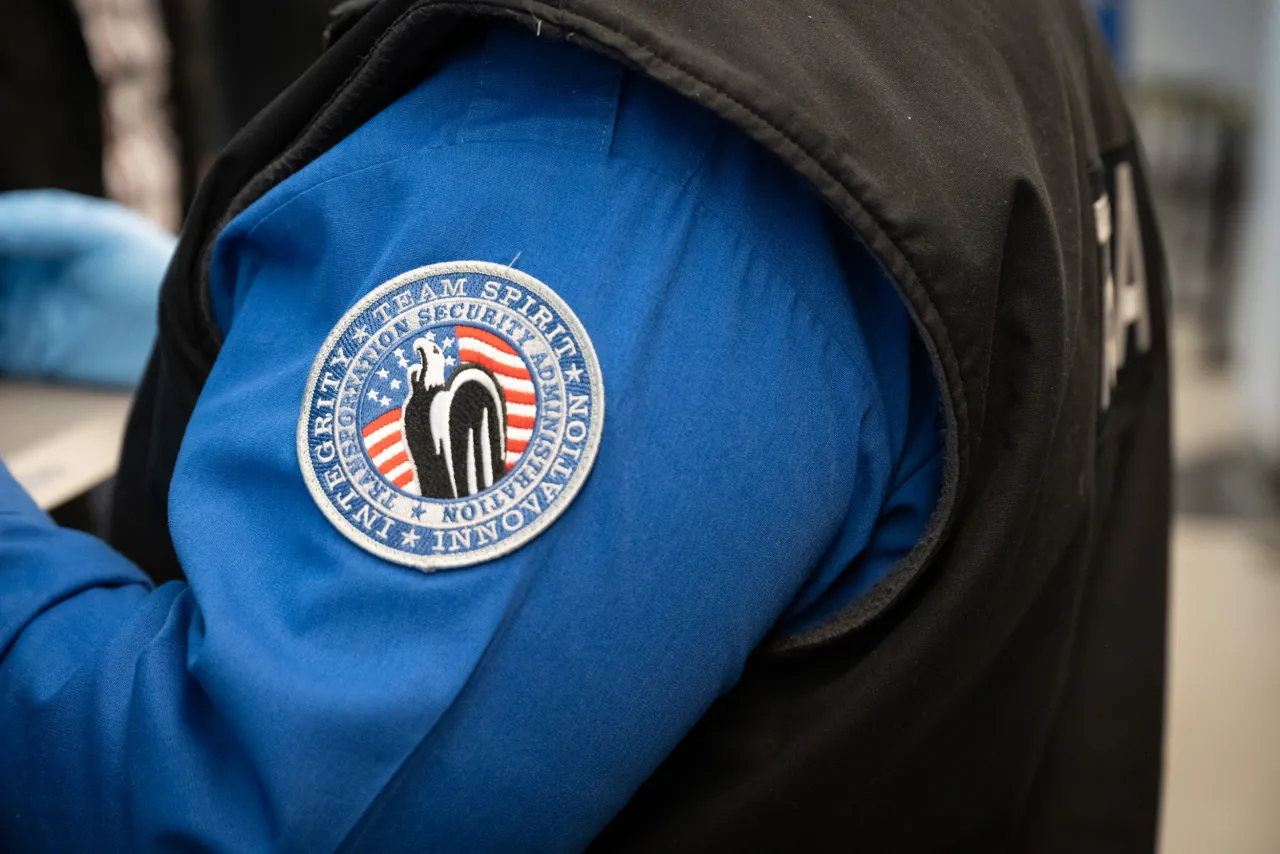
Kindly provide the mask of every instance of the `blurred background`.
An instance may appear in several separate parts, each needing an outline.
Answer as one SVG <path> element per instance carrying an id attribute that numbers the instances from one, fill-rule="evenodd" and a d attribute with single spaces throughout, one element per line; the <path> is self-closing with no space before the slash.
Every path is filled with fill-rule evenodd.
<path id="1" fill-rule="evenodd" d="M 1090 4 L 1110 42 L 1143 134 L 1169 253 L 1176 334 L 1177 521 L 1171 611 L 1171 658 L 1162 849 L 1166 853 L 1280 853 L 1280 0 L 1080 0 Z M 55 187 L 117 199 L 175 231 L 204 171 L 223 144 L 320 53 L 331 0 L 0 0 L 0 127 L 23 130 L 0 137 L 0 190 Z M 0 454 L 25 486 L 63 522 L 92 530 L 100 524 L 101 503 L 92 487 L 113 471 L 128 394 L 29 386 L 0 380 Z"/>
<path id="2" fill-rule="evenodd" d="M 1095 10 L 1113 46 L 1144 139 L 1169 259 L 1175 327 L 1175 444 L 1177 476 L 1162 852 L 1280 853 L 1280 473 L 1280 2 L 1265 0 L 1095 0 Z"/>

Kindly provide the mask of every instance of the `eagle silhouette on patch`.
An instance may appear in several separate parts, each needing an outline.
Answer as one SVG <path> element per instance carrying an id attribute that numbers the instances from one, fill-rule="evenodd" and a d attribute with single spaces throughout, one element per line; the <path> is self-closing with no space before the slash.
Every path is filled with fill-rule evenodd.
<path id="1" fill-rule="evenodd" d="M 550 288 L 524 273 L 484 262 L 455 262 L 413 270 L 378 287 L 342 317 L 314 362 L 298 428 L 298 453 L 305 480 L 321 511 L 354 543 L 381 557 L 426 570 L 470 564 L 504 555 L 538 534 L 562 512 L 584 484 L 596 456 L 603 423 L 603 383 L 594 349 L 578 318 Z"/>
<path id="2" fill-rule="evenodd" d="M 527 446 L 535 423 L 536 403 L 531 372 L 511 345 L 496 336 L 474 328 L 458 327 L 440 342 L 434 333 L 414 341 L 411 349 L 417 359 L 404 372 L 407 395 L 397 418 L 395 410 L 374 419 L 364 428 L 364 439 L 373 462 L 399 489 L 429 498 L 458 498 L 476 494 L 494 485 L 513 467 Z M 398 429 L 384 430 L 388 423 Z"/>

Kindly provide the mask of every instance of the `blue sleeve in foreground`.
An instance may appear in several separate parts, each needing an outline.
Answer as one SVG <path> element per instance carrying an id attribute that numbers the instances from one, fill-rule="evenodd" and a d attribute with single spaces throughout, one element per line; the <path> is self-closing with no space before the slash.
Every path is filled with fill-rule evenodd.
<path id="1" fill-rule="evenodd" d="M 0 657 L 8 653 L 18 644 L 24 630 L 34 623 L 44 625 L 50 615 L 77 610 L 77 599 L 104 588 L 122 589 L 110 608 L 92 609 L 85 623 L 77 624 L 60 654 L 41 663 L 34 690 L 39 694 L 58 687 L 69 673 L 59 663 L 64 655 L 68 663 L 112 633 L 137 599 L 149 590 L 149 583 L 142 573 L 100 541 L 85 534 L 60 529 L 33 502 L 0 461 Z"/>
<path id="2" fill-rule="evenodd" d="M 250 208 L 222 233 L 215 254 L 212 300 L 227 337 L 186 433 L 170 492 L 172 537 L 190 583 L 149 591 L 141 575 L 103 545 L 57 529 L 0 480 L 0 756 L 1 840 L 19 849 L 327 851 L 354 840 L 370 850 L 573 850 L 593 839 L 717 697 L 734 686 L 748 655 L 798 600 L 813 601 L 873 539 L 876 518 L 903 470 L 910 336 L 864 336 L 863 327 L 910 329 L 894 300 L 860 298 L 890 287 L 876 276 L 850 290 L 822 204 L 798 177 L 698 108 L 584 50 L 499 30 Z M 509 263 L 514 257 L 575 311 L 596 346 L 609 399 L 600 454 L 589 480 L 563 516 L 523 548 L 477 566 L 425 574 L 383 561 L 344 538 L 318 509 L 302 478 L 295 447 L 298 413 L 313 358 L 339 317 L 374 286 L 424 264 L 461 259 Z"/>

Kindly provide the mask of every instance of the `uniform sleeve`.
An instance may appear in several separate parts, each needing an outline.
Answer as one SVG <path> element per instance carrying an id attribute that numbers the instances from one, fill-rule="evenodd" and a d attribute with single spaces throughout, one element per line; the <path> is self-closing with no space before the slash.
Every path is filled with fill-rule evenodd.
<path id="1" fill-rule="evenodd" d="M 691 143 L 689 116 L 632 115 L 644 105 L 617 103 L 621 71 L 594 57 L 556 77 L 573 92 L 527 121 L 481 96 L 497 74 L 528 74 L 476 60 L 481 95 L 465 104 L 465 124 L 432 123 L 430 87 L 413 94 L 253 207 L 220 237 L 213 275 L 228 334 L 184 439 L 170 494 L 171 530 L 188 582 L 150 590 L 139 573 L 103 545 L 57 529 L 0 480 L 0 804 L 0 837 L 14 850 L 331 851 L 346 841 L 373 850 L 574 850 L 594 838 L 716 698 L 733 686 L 747 657 L 818 568 L 853 511 L 874 517 L 891 468 L 872 370 L 836 270 L 822 268 L 820 205 L 736 149 Z M 317 506 L 301 474 L 294 436 L 312 362 L 338 319 L 380 283 L 423 264 L 471 258 L 519 265 L 573 309 L 595 345 L 608 400 L 598 458 L 587 482 L 558 520 L 519 549 L 474 566 L 424 573 L 383 559 L 343 536 Z M 749 211 L 758 208 L 793 223 L 794 239 L 782 255 Z M 651 165 L 626 129 L 643 123 L 666 166 Z M 459 90 L 477 91 L 460 71 Z"/>

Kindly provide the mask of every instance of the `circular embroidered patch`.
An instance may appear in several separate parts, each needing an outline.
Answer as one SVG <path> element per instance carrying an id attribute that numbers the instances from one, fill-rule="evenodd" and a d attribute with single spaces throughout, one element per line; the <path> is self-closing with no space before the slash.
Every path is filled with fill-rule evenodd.
<path id="1" fill-rule="evenodd" d="M 310 373 L 297 433 L 298 456 L 311 494 L 328 519 L 355 544 L 383 558 L 427 571 L 478 563 L 510 553 L 540 533 L 566 509 L 586 480 L 598 451 L 604 416 L 604 388 L 598 361 L 589 337 L 569 307 L 546 285 L 524 273 L 486 262 L 449 262 L 412 270 L 376 288 L 343 316 L 324 344 Z"/>

